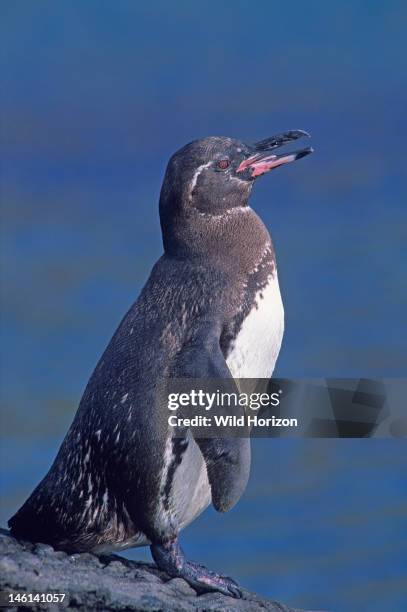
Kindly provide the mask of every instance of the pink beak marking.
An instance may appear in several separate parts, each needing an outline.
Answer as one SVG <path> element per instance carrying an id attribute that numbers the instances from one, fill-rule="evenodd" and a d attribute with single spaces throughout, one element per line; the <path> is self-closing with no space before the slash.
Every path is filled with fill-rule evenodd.
<path id="1" fill-rule="evenodd" d="M 296 154 L 288 154 L 284 156 L 271 155 L 267 156 L 256 154 L 242 161 L 236 171 L 236 172 L 240 172 L 250 167 L 253 169 L 252 173 L 252 177 L 257 177 L 281 165 L 294 161 L 296 158 Z"/>

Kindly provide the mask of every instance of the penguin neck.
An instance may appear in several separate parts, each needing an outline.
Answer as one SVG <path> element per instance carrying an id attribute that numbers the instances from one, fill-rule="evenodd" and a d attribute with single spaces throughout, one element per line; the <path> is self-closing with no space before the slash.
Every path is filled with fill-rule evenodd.
<path id="1" fill-rule="evenodd" d="M 216 268 L 228 272 L 233 272 L 244 277 L 252 272 L 259 264 L 264 256 L 265 251 L 270 250 L 274 254 L 270 234 L 260 218 L 249 206 L 233 208 L 219 215 L 214 215 L 193 209 L 186 215 L 173 221 L 172 227 L 163 233 L 164 248 L 167 255 L 185 259 L 203 261 Z"/>

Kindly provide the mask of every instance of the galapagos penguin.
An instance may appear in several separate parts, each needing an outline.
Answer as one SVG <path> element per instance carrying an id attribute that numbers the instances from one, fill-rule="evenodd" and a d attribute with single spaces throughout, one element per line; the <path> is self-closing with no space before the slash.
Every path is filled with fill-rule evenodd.
<path id="1" fill-rule="evenodd" d="M 21 508 L 8 522 L 16 537 L 47 543 L 67 551 L 100 553 L 149 544 L 156 564 L 170 575 L 182 577 L 198 590 L 215 590 L 239 598 L 241 590 L 233 580 L 186 559 L 178 542 L 179 532 L 210 504 L 223 513 L 236 504 L 246 487 L 250 466 L 250 442 L 249 438 L 195 439 L 189 430 L 184 438 L 175 438 L 168 422 L 167 407 L 158 400 L 158 381 L 165 377 L 228 379 L 233 387 L 235 378 L 267 378 L 272 375 L 283 336 L 284 314 L 278 283 L 275 255 L 269 232 L 248 202 L 256 178 L 279 166 L 308 155 L 312 148 L 277 154 L 274 149 L 309 134 L 296 129 L 250 145 L 228 137 L 209 137 L 191 142 L 173 155 L 168 164 L 160 195 L 160 217 L 164 249 L 140 295 L 121 322 L 89 380 L 73 422 L 49 471 Z"/>

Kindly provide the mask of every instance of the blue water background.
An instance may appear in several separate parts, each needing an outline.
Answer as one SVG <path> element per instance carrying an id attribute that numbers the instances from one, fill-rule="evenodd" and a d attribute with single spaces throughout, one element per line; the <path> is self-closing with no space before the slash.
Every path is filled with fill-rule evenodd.
<path id="1" fill-rule="evenodd" d="M 161 250 L 157 203 L 165 163 L 172 152 L 194 138 L 221 133 L 252 142 L 286 129 L 301 128 L 311 131 L 316 154 L 258 181 L 251 202 L 272 231 L 286 313 L 286 333 L 276 375 L 290 377 L 348 376 L 389 377 L 406 375 L 406 119 L 406 4 L 400 1 L 308 2 L 233 1 L 185 2 L 62 2 L 3 2 L 0 21 L 2 91 L 1 102 L 1 287 L 3 304 L 1 346 L 1 526 L 20 505 L 49 466 L 71 420 L 92 368 L 121 318 L 138 293 Z M 405 577 L 406 443 L 394 440 L 272 440 L 254 440 L 251 481 L 240 503 L 224 517 L 209 509 L 183 535 L 185 549 L 192 558 L 232 575 L 249 588 L 294 606 L 312 609 L 388 611 L 405 609 L 407 594 Z M 132 552 L 133 558 L 148 558 L 148 551 Z"/>

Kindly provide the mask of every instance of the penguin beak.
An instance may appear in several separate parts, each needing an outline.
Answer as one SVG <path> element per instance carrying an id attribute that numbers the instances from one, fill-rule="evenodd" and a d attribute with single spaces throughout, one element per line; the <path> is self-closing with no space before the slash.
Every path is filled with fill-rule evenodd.
<path id="1" fill-rule="evenodd" d="M 256 152 L 241 162 L 236 171 L 238 173 L 250 169 L 251 171 L 251 178 L 255 178 L 264 174 L 277 167 L 304 157 L 313 152 L 312 146 L 300 150 L 278 154 L 274 153 L 270 154 L 270 151 L 279 147 L 287 143 L 302 137 L 311 137 L 308 133 L 302 130 L 292 130 L 255 143 L 251 148 Z"/>

